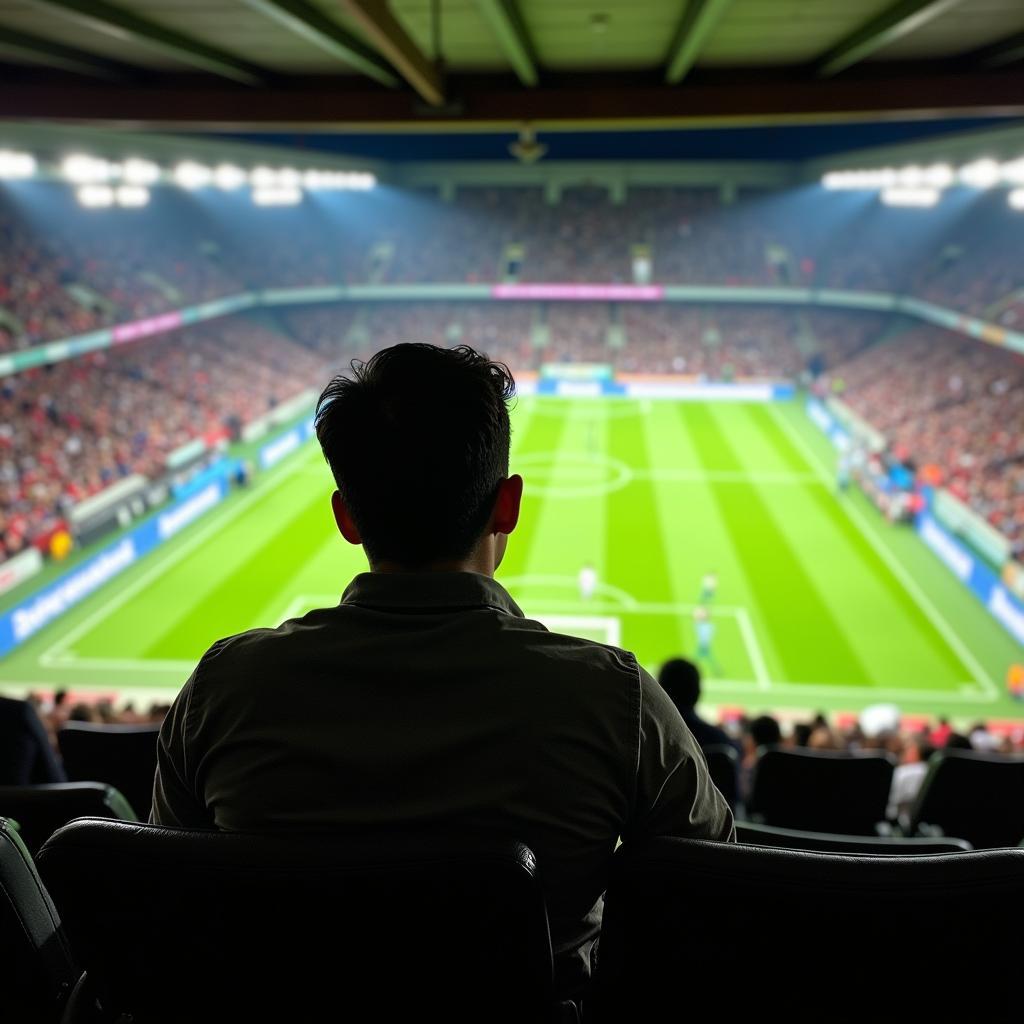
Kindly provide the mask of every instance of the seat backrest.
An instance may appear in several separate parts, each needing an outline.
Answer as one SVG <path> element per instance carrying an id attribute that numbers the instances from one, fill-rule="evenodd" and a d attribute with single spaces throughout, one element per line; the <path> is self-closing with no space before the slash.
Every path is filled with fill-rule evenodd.
<path id="1" fill-rule="evenodd" d="M 70 722 L 58 731 L 58 743 L 69 781 L 97 781 L 113 786 L 123 794 L 139 818 L 144 821 L 149 817 L 157 758 L 158 725 L 103 725 L 90 723 Z"/>
<path id="2" fill-rule="evenodd" d="M 377 1006 L 385 1017 L 404 1011 L 458 1019 L 540 1020 L 553 997 L 552 952 L 545 904 L 533 854 L 521 844 L 492 838 L 415 836 L 396 832 L 372 838 L 331 835 L 261 835 L 185 830 L 101 820 L 79 820 L 58 831 L 42 848 L 37 863 L 103 1007 L 131 1014 L 136 1022 L 218 1019 L 267 1019 L 271 1009 L 292 1020 L 330 1003 L 338 1020 L 347 1006 Z"/>
<path id="3" fill-rule="evenodd" d="M 885 818 L 895 760 L 885 753 L 851 753 L 770 747 L 761 752 L 754 767 L 746 813 L 753 821 L 779 827 L 845 834 L 873 834 L 875 824 Z"/>
<path id="4" fill-rule="evenodd" d="M 732 746 L 721 744 L 707 746 L 703 750 L 712 781 L 722 794 L 732 810 L 736 807 L 738 785 L 737 781 L 739 760 L 737 752 Z"/>
<path id="5" fill-rule="evenodd" d="M 0 997 L 0 1015 L 5 1021 L 46 1023 L 59 1020 L 62 1009 L 79 974 L 53 904 L 42 883 L 28 852 L 11 823 L 0 816 Z"/>
<path id="6" fill-rule="evenodd" d="M 20 837 L 33 857 L 47 838 L 60 827 L 78 817 L 108 817 L 131 821 L 137 820 L 134 811 L 119 791 L 111 786 L 94 782 L 69 783 L 29 786 L 0 786 L 0 815 L 14 819 L 18 824 Z"/>
<path id="7" fill-rule="evenodd" d="M 925 1019 L 932 1012 L 949 1021 L 966 1012 L 965 1019 L 1010 1020 L 1019 1014 L 1019 966 L 1024 956 L 1024 930 L 1019 927 L 1024 904 L 1024 849 L 921 856 L 854 856 L 663 838 L 643 844 L 625 844 L 616 852 L 606 902 L 592 1011 L 599 1021 L 654 1020 L 669 1006 L 680 1020 L 723 1014 L 735 995 L 752 1006 L 767 1000 L 787 1020 Z"/>
<path id="8" fill-rule="evenodd" d="M 960 839 L 947 837 L 935 838 L 916 838 L 845 835 L 787 829 L 747 822 L 736 822 L 737 842 L 745 845 L 773 847 L 809 851 L 897 856 L 942 853 L 948 854 L 969 851 L 973 848 L 970 843 Z"/>
<path id="9" fill-rule="evenodd" d="M 912 833 L 922 831 L 922 826 L 933 826 L 946 834 L 964 837 L 978 849 L 1018 845 L 1024 838 L 1024 756 L 1007 756 L 963 750 L 944 750 L 933 755 L 910 815 L 909 827 Z"/>

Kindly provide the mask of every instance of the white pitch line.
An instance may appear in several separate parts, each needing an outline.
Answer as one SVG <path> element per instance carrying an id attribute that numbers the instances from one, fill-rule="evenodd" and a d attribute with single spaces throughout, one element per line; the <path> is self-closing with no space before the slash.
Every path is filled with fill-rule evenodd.
<path id="1" fill-rule="evenodd" d="M 859 697 L 873 702 L 890 700 L 936 702 L 971 703 L 990 703 L 998 699 L 998 694 L 982 693 L 971 695 L 956 691 L 878 686 L 863 687 L 837 683 L 797 683 L 786 681 L 772 680 L 771 691 L 772 696 L 803 694 L 820 697 Z M 763 694 L 764 690 L 756 680 L 726 680 L 709 678 L 704 682 L 710 697 L 716 689 L 742 693 Z"/>
<path id="2" fill-rule="evenodd" d="M 772 684 L 771 678 L 749 614 L 745 607 L 737 610 L 736 617 L 744 643 L 748 651 L 759 689 L 768 690 Z"/>
<path id="3" fill-rule="evenodd" d="M 199 660 L 198 656 L 195 660 L 109 658 L 100 657 L 65 655 L 46 659 L 40 658 L 39 662 L 42 667 L 75 670 L 98 669 L 139 672 L 139 671 L 170 672 L 190 674 Z"/>
<path id="4" fill-rule="evenodd" d="M 182 544 L 160 558 L 144 573 L 127 586 L 119 589 L 111 598 L 66 633 L 40 656 L 40 664 L 47 658 L 58 657 L 68 651 L 73 643 L 118 609 L 167 570 L 185 557 L 257 501 L 261 500 L 302 469 L 309 456 L 296 460 L 236 503 L 211 515 L 195 533 L 187 537 Z"/>
<path id="5" fill-rule="evenodd" d="M 552 632 L 572 634 L 574 630 L 582 630 L 602 632 L 605 638 L 602 642 L 615 647 L 621 647 L 621 620 L 614 616 L 569 616 L 549 614 L 541 620 Z"/>
<path id="6" fill-rule="evenodd" d="M 848 516 L 944 639 L 994 700 L 999 694 L 999 688 L 973 654 L 909 573 L 880 538 L 874 529 L 860 512 L 851 502 L 844 500 L 839 503 Z M 832 482 L 818 455 L 773 404 L 770 409 L 772 415 L 811 464 L 816 467 L 820 478 L 831 487 Z"/>
<path id="7" fill-rule="evenodd" d="M 681 468 L 677 469 L 666 468 L 662 469 L 633 470 L 633 477 L 658 482 L 692 482 L 696 483 L 709 482 L 771 484 L 821 484 L 821 478 L 816 473 L 808 473 L 757 471 L 707 470 Z"/>

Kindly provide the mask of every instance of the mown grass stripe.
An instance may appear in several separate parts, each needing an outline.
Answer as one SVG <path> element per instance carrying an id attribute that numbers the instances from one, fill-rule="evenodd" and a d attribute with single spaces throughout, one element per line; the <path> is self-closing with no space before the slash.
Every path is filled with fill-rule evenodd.
<path id="1" fill-rule="evenodd" d="M 253 619 L 283 588 L 284 578 L 292 574 L 296 566 L 303 564 L 321 548 L 334 528 L 329 503 L 320 492 L 298 505 L 295 514 L 276 521 L 267 539 L 249 553 L 248 559 L 233 572 L 210 574 L 215 584 L 201 596 L 178 594 L 183 601 L 192 598 L 188 613 L 177 621 L 141 653 L 144 658 L 194 658 L 220 636 L 249 628 Z"/>
<path id="2" fill-rule="evenodd" d="M 844 511 L 833 493 L 824 487 L 807 486 L 807 497 L 850 549 L 852 566 L 870 571 L 884 588 L 887 596 L 898 609 L 901 616 L 899 648 L 904 652 L 919 645 L 924 646 L 940 671 L 948 672 L 952 680 L 963 681 L 971 678 L 972 674 L 946 641 L 945 635 L 934 625 L 917 602 L 901 583 L 891 568 Z M 759 409 L 758 427 L 794 470 L 806 471 L 814 469 L 767 409 Z M 921 665 L 918 670 L 924 678 L 922 685 L 936 685 L 930 666 Z"/>
<path id="3" fill-rule="evenodd" d="M 746 568 L 747 578 L 773 637 L 788 680 L 793 682 L 835 679 L 849 685 L 871 686 L 871 677 L 847 639 L 846 634 L 827 607 L 800 558 L 776 523 L 757 488 L 749 484 L 718 485 L 712 481 L 708 484 L 714 496 L 718 509 Z M 742 470 L 744 465 L 721 430 L 714 415 L 707 407 L 682 405 L 679 411 L 706 468 Z"/>
<path id="4" fill-rule="evenodd" d="M 504 559 L 496 574 L 498 581 L 524 574 L 537 535 L 545 504 L 545 496 L 531 487 L 531 477 L 528 465 L 520 469 L 516 464 L 516 456 L 521 453 L 553 452 L 558 449 L 566 421 L 565 417 L 553 415 L 537 410 L 535 398 L 528 402 L 524 400 L 512 410 L 512 452 L 510 467 L 511 473 L 521 473 L 524 479 L 524 494 L 519 523 L 514 533 L 510 535 Z"/>
<path id="5" fill-rule="evenodd" d="M 609 581 L 629 589 L 629 582 L 642 582 L 643 593 L 635 596 L 645 601 L 662 602 L 672 601 L 673 590 L 659 528 L 659 514 L 654 482 L 637 478 L 628 486 L 612 492 L 606 498 L 606 535 L 604 560 Z M 651 464 L 646 427 L 642 415 L 611 418 L 608 425 L 608 455 L 636 469 L 650 469 Z"/>

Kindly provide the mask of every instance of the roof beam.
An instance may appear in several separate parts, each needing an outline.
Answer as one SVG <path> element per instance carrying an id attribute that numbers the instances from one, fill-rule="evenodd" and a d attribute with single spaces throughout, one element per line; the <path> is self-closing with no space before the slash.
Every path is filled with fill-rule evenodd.
<path id="1" fill-rule="evenodd" d="M 240 0 L 247 6 L 269 17 L 313 45 L 340 59 L 354 69 L 388 87 L 399 87 L 401 80 L 380 56 L 306 0 Z"/>
<path id="2" fill-rule="evenodd" d="M 523 85 L 534 86 L 538 83 L 537 65 L 534 47 L 526 25 L 515 0 L 477 0 L 477 5 L 485 19 L 489 24 L 501 47 Z"/>
<path id="3" fill-rule="evenodd" d="M 1024 59 L 1024 32 L 1020 32 L 1007 37 L 976 51 L 967 57 L 984 66 L 991 67 L 1000 67 L 1018 60 Z"/>
<path id="4" fill-rule="evenodd" d="M 0 51 L 25 54 L 42 61 L 50 67 L 108 80 L 119 80 L 126 77 L 129 70 L 116 63 L 54 41 L 12 29 L 0 28 Z"/>
<path id="5" fill-rule="evenodd" d="M 183 62 L 219 76 L 252 86 L 262 84 L 264 76 L 260 70 L 226 52 L 167 27 L 148 20 L 130 11 L 103 0 L 28 0 L 35 6 L 46 8 L 64 17 L 121 40 L 132 40 L 155 48 Z"/>
<path id="6" fill-rule="evenodd" d="M 692 68 L 709 37 L 730 4 L 733 0 L 688 0 L 683 16 L 670 47 L 666 61 L 665 80 L 671 84 L 678 84 Z"/>
<path id="7" fill-rule="evenodd" d="M 925 24 L 958 5 L 963 0 L 900 0 L 884 10 L 841 40 L 821 57 L 815 65 L 815 72 L 822 77 L 835 75 L 889 44 L 912 33 Z"/>
<path id="8" fill-rule="evenodd" d="M 370 41 L 412 87 L 427 104 L 437 107 L 444 105 L 444 93 L 440 75 L 437 69 L 420 50 L 395 17 L 384 0 L 340 0 L 341 6 L 366 34 Z"/>

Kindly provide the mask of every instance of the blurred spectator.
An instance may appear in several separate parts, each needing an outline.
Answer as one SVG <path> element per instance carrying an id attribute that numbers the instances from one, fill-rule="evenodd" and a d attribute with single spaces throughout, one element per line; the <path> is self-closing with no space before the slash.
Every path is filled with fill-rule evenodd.
<path id="1" fill-rule="evenodd" d="M 732 746 L 740 754 L 740 745 L 732 740 L 724 730 L 707 722 L 698 715 L 696 707 L 701 695 L 701 678 L 698 666 L 684 658 L 676 658 L 663 663 L 658 676 L 658 682 L 672 700 L 700 747 L 704 750 L 711 746 L 720 745 Z"/>

